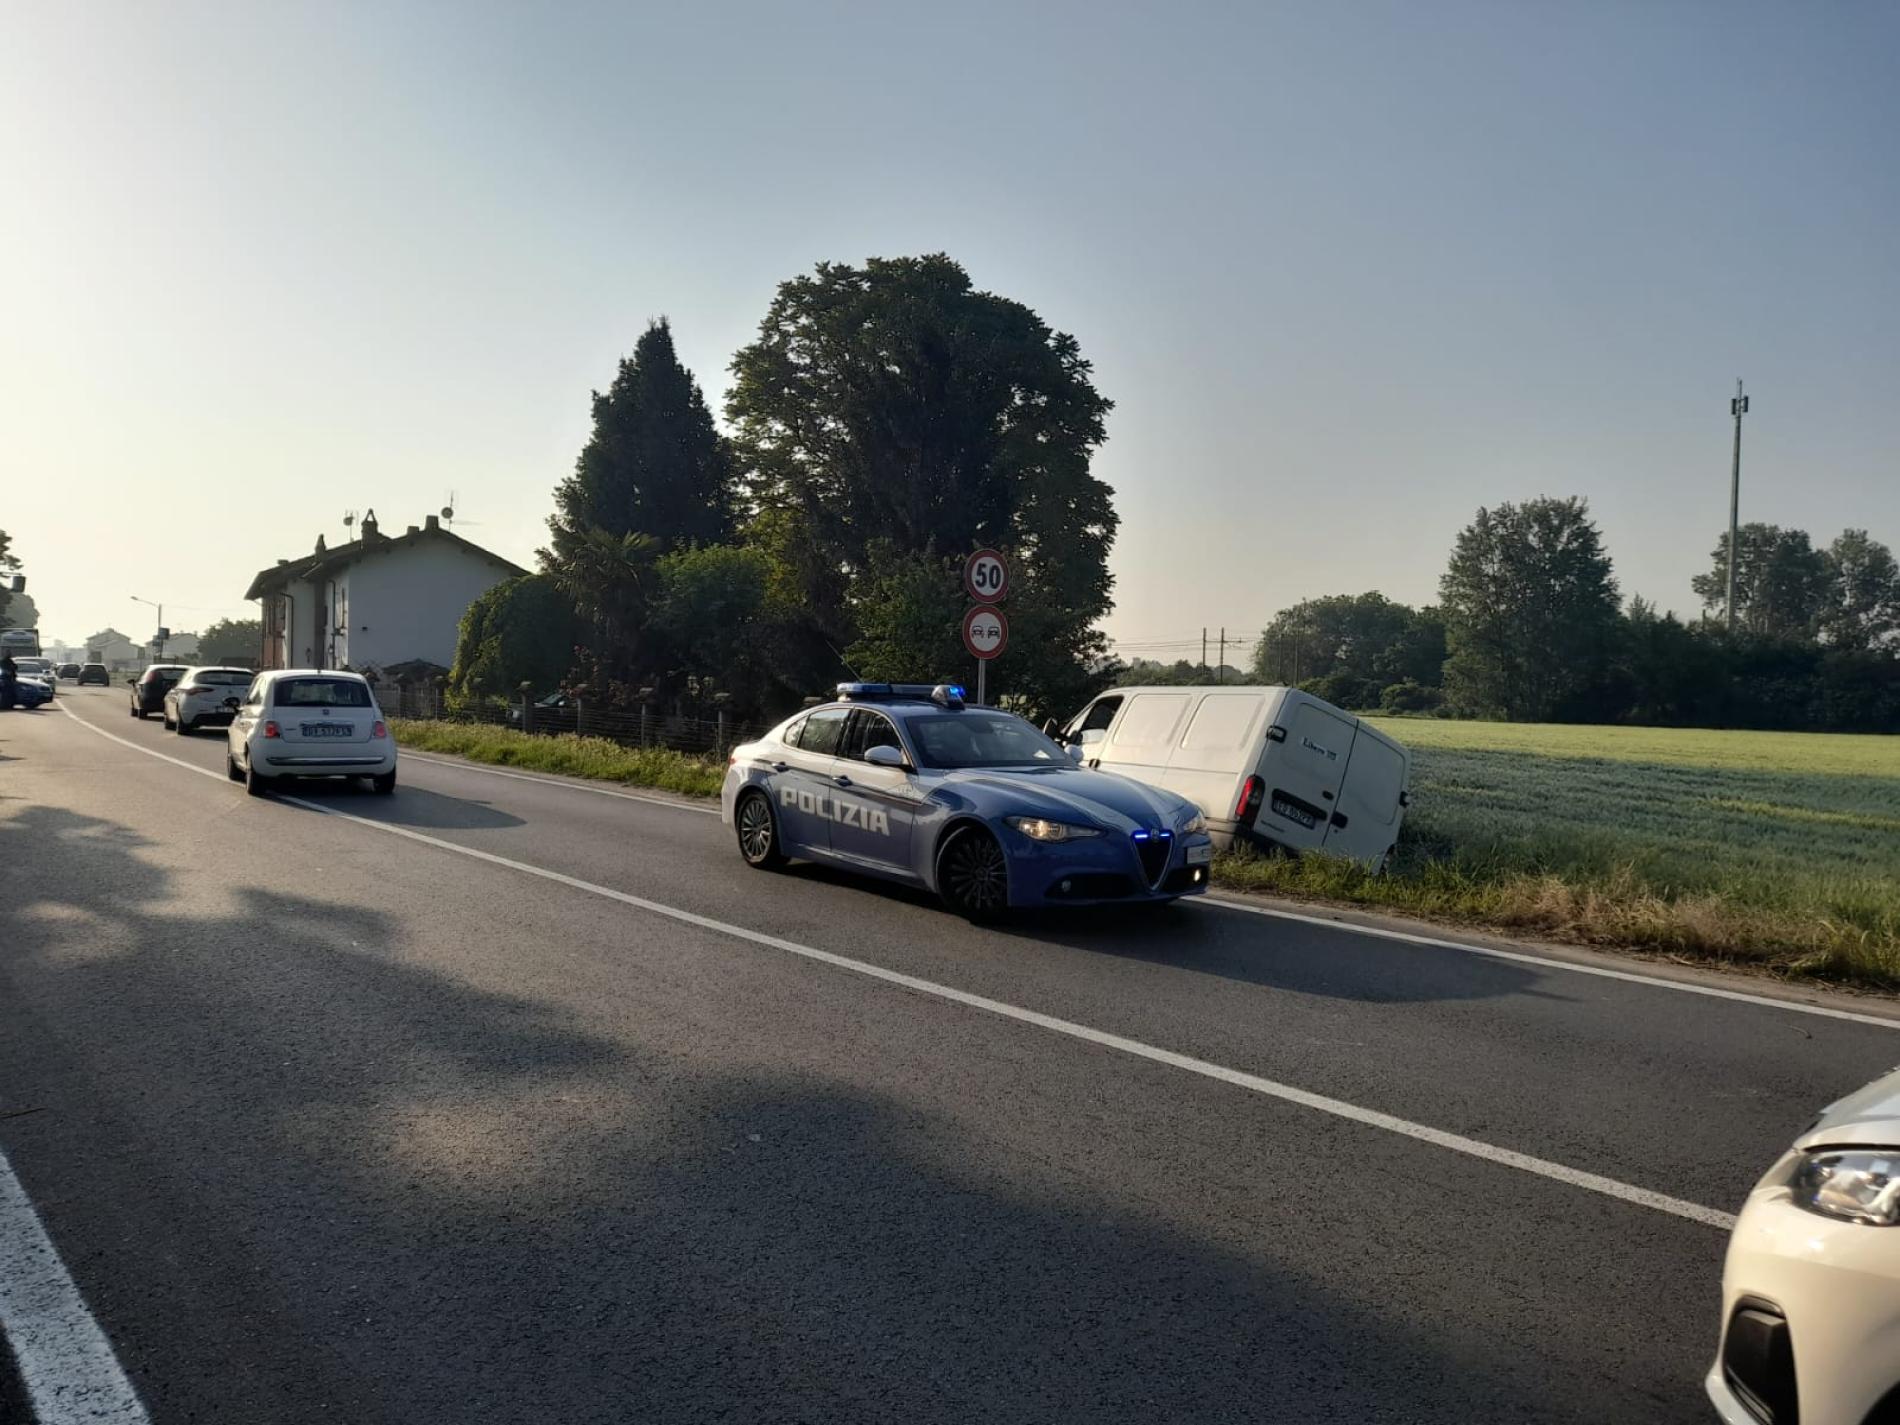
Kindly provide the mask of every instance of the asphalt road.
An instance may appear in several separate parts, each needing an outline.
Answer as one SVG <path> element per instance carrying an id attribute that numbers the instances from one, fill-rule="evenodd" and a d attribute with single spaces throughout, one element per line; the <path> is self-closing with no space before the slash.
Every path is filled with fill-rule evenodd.
<path id="1" fill-rule="evenodd" d="M 813 869 L 753 873 L 704 809 L 407 757 L 393 799 L 330 786 L 260 801 L 222 780 L 223 735 L 184 739 L 126 717 L 123 690 L 62 689 L 58 710 L 0 714 L 0 1146 L 151 1421 L 1702 1421 L 1725 1232 L 1647 1198 L 1725 1213 L 1821 1105 L 1900 1061 L 1897 1029 L 1627 979 L 1196 904 L 1147 915 L 1065 915 L 978 931 L 916 898 Z"/>

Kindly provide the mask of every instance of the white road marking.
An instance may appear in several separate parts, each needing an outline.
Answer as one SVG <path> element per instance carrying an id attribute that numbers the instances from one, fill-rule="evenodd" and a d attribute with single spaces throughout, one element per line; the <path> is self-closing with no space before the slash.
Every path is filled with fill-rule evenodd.
<path id="1" fill-rule="evenodd" d="M 147 1425 L 149 1419 L 101 1328 L 91 1314 L 6 1157 L 0 1151 L 0 1335 L 10 1344 L 36 1425 Z"/>
<path id="2" fill-rule="evenodd" d="M 452 760 L 399 751 L 400 758 L 426 764 L 538 784 L 663 807 L 676 810 L 718 817 L 720 813 L 718 807 L 704 807 L 657 796 L 626 792 L 597 786 L 580 780 L 538 776 L 503 770 L 461 759 Z"/>
<path id="3" fill-rule="evenodd" d="M 1900 1019 L 1812 1004 L 1753 993 L 1477 945 L 1442 938 L 1365 925 L 1209 896 L 1196 903 L 1233 911 L 1439 949 L 1448 949 L 1486 958 L 1521 963 L 1811 1015 L 1899 1030 Z"/>
<path id="4" fill-rule="evenodd" d="M 273 793 L 274 799 L 309 811 L 551 882 L 721 935 L 779 951 L 939 999 L 1211 1079 L 1268 1097 L 1725 1231 L 1734 1227 L 1735 1215 L 1575 1168 L 1428 1126 L 1122 1036 L 675 907 L 545 868 L 289 795 Z M 144 747 L 76 718 L 96 735 L 220 781 L 221 775 Z"/>
<path id="5" fill-rule="evenodd" d="M 1186 904 L 1213 907 L 1371 937 L 1575 973 L 1891 1029 L 1900 1030 L 1900 1017 L 1875 1015 L 1630 971 L 1591 965 L 1524 952 L 1515 952 L 1439 937 L 1401 931 L 1264 906 L 1251 905 L 1217 896 L 1187 897 Z M 532 776 L 495 769 L 465 761 L 406 754 L 417 761 L 640 802 L 691 813 L 718 816 L 719 810 L 668 799 L 609 790 L 571 779 Z"/>

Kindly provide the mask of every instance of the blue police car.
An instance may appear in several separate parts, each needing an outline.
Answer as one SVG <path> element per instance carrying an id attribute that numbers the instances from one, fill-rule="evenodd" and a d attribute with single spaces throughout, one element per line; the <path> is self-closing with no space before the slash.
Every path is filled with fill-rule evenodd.
<path id="1" fill-rule="evenodd" d="M 961 914 L 980 920 L 1016 907 L 1164 901 L 1206 890 L 1212 847 L 1200 809 L 1181 797 L 1114 774 L 1080 769 L 1069 754 L 1019 716 L 968 704 L 957 685 L 840 684 L 837 701 L 806 710 L 733 752 L 722 792 L 722 819 L 735 830 L 741 856 L 755 868 L 777 868 L 789 857 L 808 858 L 927 888 Z"/>

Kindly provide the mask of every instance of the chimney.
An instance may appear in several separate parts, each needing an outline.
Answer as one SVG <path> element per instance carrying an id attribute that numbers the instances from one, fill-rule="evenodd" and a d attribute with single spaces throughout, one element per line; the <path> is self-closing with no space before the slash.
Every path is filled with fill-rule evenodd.
<path id="1" fill-rule="evenodd" d="M 368 509 L 360 523 L 361 537 L 365 543 L 379 539 L 379 527 L 373 509 Z"/>
<path id="2" fill-rule="evenodd" d="M 432 513 L 425 516 L 425 527 L 429 530 L 433 531 L 439 529 L 439 519 L 437 515 Z"/>
<path id="3" fill-rule="evenodd" d="M 320 533 L 317 538 L 315 548 L 315 553 L 321 554 L 326 552 L 326 542 L 324 536 Z"/>
<path id="4" fill-rule="evenodd" d="M 408 526 L 405 533 L 407 537 L 414 537 L 420 533 L 420 527 L 412 524 Z"/>

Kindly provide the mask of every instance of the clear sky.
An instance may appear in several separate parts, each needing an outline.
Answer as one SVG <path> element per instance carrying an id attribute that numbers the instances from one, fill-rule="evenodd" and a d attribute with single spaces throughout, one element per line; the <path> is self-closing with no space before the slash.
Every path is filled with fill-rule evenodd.
<path id="1" fill-rule="evenodd" d="M 778 281 L 826 260 L 942 250 L 1079 339 L 1115 409 L 1099 464 L 1123 515 L 1111 631 L 1134 650 L 1221 625 L 1250 632 L 1299 597 L 1374 588 L 1413 603 L 1432 599 L 1452 536 L 1479 505 L 1551 493 L 1589 497 L 1625 588 L 1681 610 L 1726 518 L 1730 392 L 1738 374 L 1756 395 L 1746 434 L 1743 516 L 1805 526 L 1821 541 L 1852 524 L 1900 546 L 1900 6 L 1724 3 L 964 4 L 167 4 L 12 0 L 0 14 L 0 524 L 14 535 L 49 635 L 151 627 L 132 595 L 164 600 L 174 629 L 238 614 L 251 572 L 342 533 L 343 511 L 373 507 L 387 529 L 417 522 L 455 491 L 462 533 L 526 564 L 588 427 L 588 395 L 658 313 L 716 404 Z"/>

